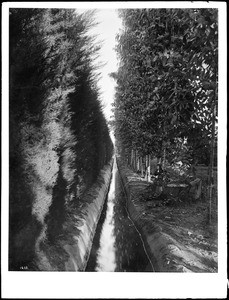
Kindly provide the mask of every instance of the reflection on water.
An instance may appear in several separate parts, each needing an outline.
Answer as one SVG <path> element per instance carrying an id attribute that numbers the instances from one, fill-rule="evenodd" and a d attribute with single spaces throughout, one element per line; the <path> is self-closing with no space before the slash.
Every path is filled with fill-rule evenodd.
<path id="1" fill-rule="evenodd" d="M 117 166 L 115 160 L 114 162 L 109 193 L 102 212 L 97 228 L 87 266 L 86 271 L 102 271 L 135 272 L 140 271 L 144 272 L 148 271 L 152 272 L 152 268 L 146 255 L 143 247 L 142 242 L 136 229 L 132 222 L 129 218 L 125 208 L 125 196 L 124 196 L 119 175 L 117 171 Z"/>
<path id="2" fill-rule="evenodd" d="M 110 189 L 108 195 L 107 207 L 106 212 L 106 216 L 105 220 L 103 224 L 102 231 L 100 237 L 100 247 L 98 250 L 96 264 L 96 271 L 115 271 L 116 264 L 115 261 L 115 249 L 114 222 L 113 214 L 114 208 L 115 186 L 115 175 L 116 170 L 113 169 L 112 180 L 110 185 Z"/>

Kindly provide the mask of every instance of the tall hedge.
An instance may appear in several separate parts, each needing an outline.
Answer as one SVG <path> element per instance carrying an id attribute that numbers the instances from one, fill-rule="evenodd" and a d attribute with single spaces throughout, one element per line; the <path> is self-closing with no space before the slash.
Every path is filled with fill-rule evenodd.
<path id="1" fill-rule="evenodd" d="M 24 265 L 28 265 L 32 268 L 41 244 L 43 240 L 55 241 L 61 233 L 67 207 L 71 204 L 81 200 L 84 191 L 92 185 L 95 181 L 100 170 L 111 158 L 113 146 L 110 139 L 108 127 L 100 103 L 96 77 L 94 73 L 94 58 L 99 48 L 94 42 L 88 31 L 94 23 L 92 14 L 77 14 L 75 10 L 59 9 L 22 9 L 12 8 L 10 12 L 9 30 L 10 34 L 10 51 L 9 55 L 10 79 L 9 86 L 10 94 L 9 105 L 10 113 L 9 117 L 10 141 L 10 224 L 9 247 L 9 270 L 18 270 Z"/>
<path id="2" fill-rule="evenodd" d="M 217 131 L 213 125 L 217 120 L 218 86 L 218 14 L 217 9 L 124 9 L 119 11 L 123 22 L 123 30 L 117 37 L 118 45 L 116 49 L 119 57 L 119 69 L 113 76 L 117 81 L 115 105 L 115 126 L 116 136 L 121 146 L 130 153 L 132 148 L 142 154 L 150 154 L 160 157 L 166 152 L 167 159 L 171 161 L 175 158 L 180 159 L 177 149 L 177 143 L 188 145 L 189 160 L 209 164 L 211 155 L 212 141 L 217 135 Z"/>

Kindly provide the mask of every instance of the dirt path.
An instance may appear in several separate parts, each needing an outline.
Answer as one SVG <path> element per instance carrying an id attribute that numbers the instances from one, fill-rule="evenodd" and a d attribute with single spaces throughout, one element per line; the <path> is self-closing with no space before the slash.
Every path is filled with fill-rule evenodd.
<path id="1" fill-rule="evenodd" d="M 218 259 L 217 238 L 217 218 L 213 219 L 210 226 L 207 222 L 207 217 L 208 211 L 206 202 L 200 202 L 189 204 L 180 204 L 173 207 L 172 205 L 168 206 L 159 205 L 154 201 L 145 201 L 144 194 L 148 185 L 141 177 L 134 173 L 128 168 L 121 166 L 121 172 L 129 195 L 129 199 L 132 203 L 136 212 L 131 211 L 133 217 L 142 230 L 148 244 L 149 249 L 154 257 L 158 262 L 159 271 L 164 272 L 217 272 Z"/>

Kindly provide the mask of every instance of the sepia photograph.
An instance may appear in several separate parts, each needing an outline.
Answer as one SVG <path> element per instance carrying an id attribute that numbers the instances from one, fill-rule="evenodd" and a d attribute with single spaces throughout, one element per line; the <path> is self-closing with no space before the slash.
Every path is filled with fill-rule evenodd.
<path id="1" fill-rule="evenodd" d="M 2 234 L 3 256 L 2 270 L 7 278 L 25 278 L 46 281 L 41 290 L 34 293 L 24 291 L 18 281 L 14 292 L 10 291 L 12 297 L 44 297 L 69 298 L 70 293 L 44 293 L 45 286 L 60 289 L 58 281 L 71 286 L 75 282 L 73 298 L 126 298 L 183 297 L 182 282 L 191 276 L 197 282 L 188 286 L 187 298 L 209 296 L 207 285 L 213 297 L 226 294 L 227 283 L 226 274 L 226 113 L 227 109 L 226 80 L 226 4 L 214 2 L 169 2 L 122 2 L 114 2 L 25 2 L 5 3 L 3 12 L 4 22 L 5 64 L 2 70 L 5 94 L 2 98 L 2 117 L 6 131 L 2 131 L 2 157 L 3 165 L 2 170 L 4 191 L 2 195 L 2 224 L 5 229 Z M 180 290 L 175 289 L 167 293 L 163 286 L 180 286 Z M 10 280 L 2 280 L 8 284 L 5 290 L 9 292 Z M 217 295 L 217 282 L 221 288 Z M 3 141 L 3 133 L 9 136 Z M 199 284 L 203 290 L 197 293 Z M 159 290 L 160 294 L 154 294 L 153 290 Z M 163 278 L 161 285 L 155 283 Z M 215 289 L 210 285 L 215 282 Z"/>

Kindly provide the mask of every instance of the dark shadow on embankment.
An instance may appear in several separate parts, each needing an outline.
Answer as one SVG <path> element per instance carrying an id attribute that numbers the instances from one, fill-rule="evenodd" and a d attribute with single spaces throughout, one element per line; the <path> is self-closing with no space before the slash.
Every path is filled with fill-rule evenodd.
<path id="1" fill-rule="evenodd" d="M 49 241 L 49 242 L 54 243 L 58 238 L 58 234 L 59 236 L 62 232 L 62 227 L 65 220 L 65 198 L 67 190 L 67 183 L 63 176 L 62 165 L 62 155 L 61 153 L 58 161 L 59 165 L 60 166 L 56 183 L 53 189 L 53 198 L 52 203 L 49 209 L 49 212 L 45 219 L 48 228 L 47 229 L 47 237 Z"/>
<path id="2" fill-rule="evenodd" d="M 106 216 L 107 206 L 107 202 L 108 198 L 107 195 L 104 204 L 99 221 L 98 222 L 98 226 L 97 224 L 95 235 L 92 243 L 92 247 L 90 252 L 89 257 L 85 271 L 88 272 L 94 271 L 96 266 L 96 260 L 97 252 L 100 246 L 100 239 L 103 226 Z"/>

